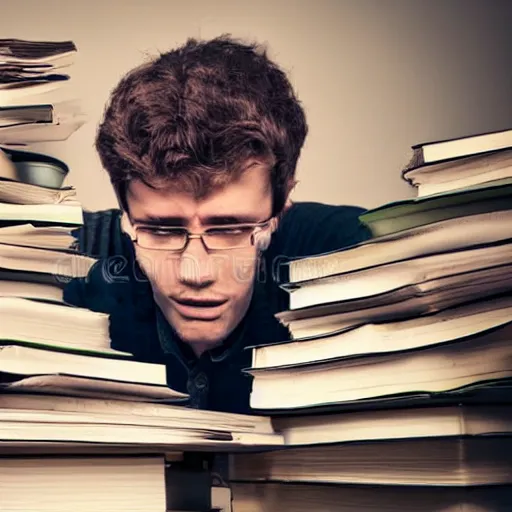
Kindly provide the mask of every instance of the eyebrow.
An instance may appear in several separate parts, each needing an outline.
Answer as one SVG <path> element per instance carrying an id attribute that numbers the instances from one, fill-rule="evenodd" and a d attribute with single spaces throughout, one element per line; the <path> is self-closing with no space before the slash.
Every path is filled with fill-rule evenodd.
<path id="1" fill-rule="evenodd" d="M 132 217 L 132 223 L 139 224 L 155 226 L 184 226 L 187 220 L 181 217 L 173 216 L 162 216 L 146 215 L 142 217 Z"/>
<path id="2" fill-rule="evenodd" d="M 229 216 L 223 215 L 221 216 L 213 216 L 207 217 L 204 221 L 204 225 L 216 225 L 239 224 L 249 224 L 261 222 L 256 216 L 252 215 L 235 215 Z"/>
<path id="3" fill-rule="evenodd" d="M 203 220 L 203 224 L 207 226 L 213 226 L 235 224 L 252 224 L 262 222 L 254 215 L 245 215 L 215 215 L 207 217 Z M 141 224 L 151 226 L 177 226 L 182 227 L 187 225 L 187 219 L 179 216 L 161 216 L 147 215 L 140 218 L 133 217 L 131 221 L 135 224 Z"/>

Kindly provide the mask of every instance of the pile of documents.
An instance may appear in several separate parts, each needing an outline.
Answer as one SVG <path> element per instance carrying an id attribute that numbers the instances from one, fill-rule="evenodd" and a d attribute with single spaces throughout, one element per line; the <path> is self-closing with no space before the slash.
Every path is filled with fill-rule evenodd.
<path id="1" fill-rule="evenodd" d="M 22 145 L 36 142 L 65 140 L 86 122 L 85 115 L 81 112 L 79 102 L 74 99 L 69 89 L 70 70 L 73 64 L 77 50 L 73 42 L 55 42 L 27 41 L 11 39 L 0 39 L 0 145 Z"/>

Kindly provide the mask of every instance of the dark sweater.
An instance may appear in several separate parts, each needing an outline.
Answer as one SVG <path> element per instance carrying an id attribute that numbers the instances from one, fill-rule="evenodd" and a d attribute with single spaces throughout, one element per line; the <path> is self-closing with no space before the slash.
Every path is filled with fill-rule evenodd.
<path id="1" fill-rule="evenodd" d="M 85 279 L 73 279 L 65 288 L 65 300 L 71 304 L 110 314 L 110 331 L 112 348 L 132 353 L 138 360 L 166 364 L 168 385 L 175 390 L 190 393 L 190 406 L 206 409 L 250 414 L 249 401 L 251 378 L 240 370 L 251 365 L 251 350 L 243 350 L 250 346 L 289 339 L 289 332 L 275 319 L 274 314 L 288 308 L 287 294 L 280 289 L 274 278 L 280 263 L 288 259 L 322 253 L 353 245 L 371 237 L 368 231 L 357 218 L 365 210 L 350 206 L 333 206 L 316 203 L 296 203 L 284 215 L 268 249 L 254 289 L 254 293 L 248 312 L 240 324 L 222 346 L 206 352 L 197 359 L 188 346 L 179 340 L 154 302 L 150 285 L 135 261 L 132 243 L 120 228 L 120 211 L 112 210 L 84 214 L 84 227 L 77 232 L 81 252 L 100 258 Z"/>

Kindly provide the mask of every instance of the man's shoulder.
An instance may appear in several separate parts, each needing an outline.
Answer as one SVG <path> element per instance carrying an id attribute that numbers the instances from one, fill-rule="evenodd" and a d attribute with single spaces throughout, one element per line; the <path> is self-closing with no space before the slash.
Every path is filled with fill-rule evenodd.
<path id="1" fill-rule="evenodd" d="M 347 205 L 332 205 L 315 202 L 296 202 L 282 216 L 279 227 L 275 235 L 275 244 L 281 254 L 291 257 L 299 257 L 322 253 L 344 248 L 360 243 L 370 238 L 371 234 L 367 227 L 359 220 L 360 215 L 367 210 L 359 206 Z"/>
<path id="2" fill-rule="evenodd" d="M 127 236 L 122 232 L 120 222 L 121 214 L 119 210 L 111 209 L 100 211 L 84 211 L 84 224 L 75 233 L 78 243 L 78 248 L 80 252 L 97 259 L 87 276 L 73 279 L 66 287 L 64 291 L 64 299 L 70 304 L 91 309 L 97 311 L 112 314 L 120 309 L 120 304 L 132 295 L 137 286 L 144 282 L 139 277 L 131 243 Z"/>
<path id="3" fill-rule="evenodd" d="M 309 201 L 293 202 L 283 215 L 283 218 L 287 217 L 289 218 L 299 216 L 306 216 L 317 215 L 322 216 L 335 214 L 347 216 L 349 218 L 353 218 L 357 217 L 366 211 L 366 209 L 362 207 L 354 205 L 334 205 L 325 203 Z"/>
<path id="4" fill-rule="evenodd" d="M 118 254 L 123 254 L 127 246 L 122 242 L 125 238 L 121 229 L 121 210 L 112 208 L 98 211 L 83 211 L 83 217 L 84 221 L 82 226 L 74 232 L 78 241 L 78 245 L 80 252 L 96 258 L 104 258 Z"/>
<path id="5" fill-rule="evenodd" d="M 154 305 L 150 286 L 148 281 L 137 266 L 131 242 L 123 232 L 120 223 L 121 214 L 119 210 L 111 210 L 84 212 L 84 223 L 77 235 L 80 251 L 96 258 L 97 262 L 92 267 L 87 276 L 73 279 L 64 287 L 64 299 L 68 304 L 108 314 L 110 319 L 110 332 L 112 348 L 134 354 L 140 360 L 156 362 L 161 360 L 161 352 L 156 344 L 156 328 L 154 324 Z"/>

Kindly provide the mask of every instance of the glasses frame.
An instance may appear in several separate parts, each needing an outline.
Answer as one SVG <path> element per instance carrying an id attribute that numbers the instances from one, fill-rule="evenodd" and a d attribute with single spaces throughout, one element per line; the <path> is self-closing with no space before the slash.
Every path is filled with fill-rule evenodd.
<path id="1" fill-rule="evenodd" d="M 191 239 L 200 239 L 207 251 L 216 251 L 233 250 L 245 247 L 256 246 L 264 250 L 270 241 L 270 236 L 266 237 L 262 237 L 262 243 L 258 243 L 256 235 L 264 232 L 267 228 L 271 227 L 270 234 L 274 231 L 277 224 L 277 220 L 274 216 L 267 219 L 267 220 L 255 223 L 245 223 L 229 224 L 213 226 L 207 228 L 201 232 L 190 232 L 187 228 L 175 226 L 155 225 L 140 224 L 136 225 L 129 224 L 129 229 L 126 230 L 132 242 L 142 249 L 146 250 L 177 253 L 183 253 L 187 248 Z M 174 249 L 147 247 L 139 244 L 138 240 L 137 231 L 142 228 L 178 229 L 184 232 L 186 236 L 183 247 L 179 249 Z M 210 230 L 227 229 L 239 229 L 242 228 L 253 228 L 249 236 L 250 244 L 221 248 L 209 248 L 206 236 Z"/>

